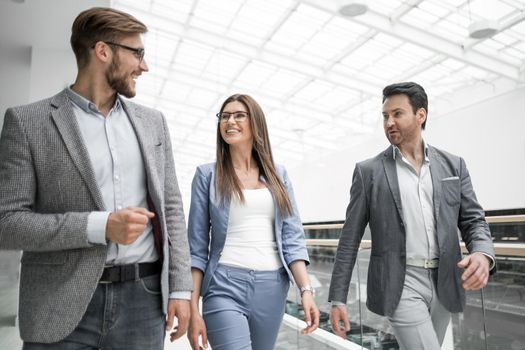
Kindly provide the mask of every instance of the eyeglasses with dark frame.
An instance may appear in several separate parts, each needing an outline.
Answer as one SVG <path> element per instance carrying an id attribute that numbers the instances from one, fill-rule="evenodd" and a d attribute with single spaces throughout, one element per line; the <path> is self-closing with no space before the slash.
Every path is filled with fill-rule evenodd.
<path id="1" fill-rule="evenodd" d="M 122 48 L 127 50 L 132 51 L 139 60 L 139 63 L 142 62 L 145 54 L 145 49 L 143 48 L 135 48 L 125 45 L 113 42 L 105 41 L 104 42 L 104 43 Z"/>
<path id="2" fill-rule="evenodd" d="M 242 111 L 231 112 L 233 113 L 225 112 L 220 112 L 215 115 L 218 119 L 220 123 L 225 123 L 229 121 L 230 117 L 233 117 L 234 121 L 237 122 L 241 122 L 245 121 L 248 117 L 249 113 Z"/>

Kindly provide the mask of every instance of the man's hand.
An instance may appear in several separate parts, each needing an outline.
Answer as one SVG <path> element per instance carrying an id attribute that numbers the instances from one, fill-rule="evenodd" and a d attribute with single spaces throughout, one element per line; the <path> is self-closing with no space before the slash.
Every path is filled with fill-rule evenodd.
<path id="1" fill-rule="evenodd" d="M 155 214 L 144 208 L 138 207 L 130 207 L 113 212 L 109 215 L 106 227 L 106 238 L 111 241 L 119 244 L 128 245 L 134 242 L 144 231 L 150 219 L 154 217 Z"/>
<path id="2" fill-rule="evenodd" d="M 345 305 L 333 305 L 331 308 L 330 316 L 332 329 L 336 335 L 340 336 L 344 339 L 346 339 L 346 332 L 350 331 L 351 328 L 347 312 Z M 342 321 L 343 325 L 340 325 Z"/>
<path id="3" fill-rule="evenodd" d="M 305 322 L 307 323 L 307 327 L 300 332 L 303 334 L 308 334 L 312 332 L 319 327 L 319 317 L 320 313 L 316 306 L 312 293 L 309 291 L 305 291 L 301 297 L 301 301 L 305 315 Z"/>
<path id="4" fill-rule="evenodd" d="M 172 342 L 184 335 L 187 331 L 190 317 L 190 301 L 182 299 L 169 299 L 168 306 L 167 322 L 166 327 L 166 331 L 169 331 L 173 329 L 174 317 L 177 317 L 178 325 L 175 327 L 176 331 L 170 334 L 170 341 Z"/>
<path id="5" fill-rule="evenodd" d="M 465 290 L 476 290 L 482 288 L 487 284 L 489 276 L 489 264 L 490 266 L 489 258 L 480 252 L 476 252 L 472 254 L 467 256 L 458 263 L 458 267 L 466 269 L 462 275 L 462 279 L 463 283 L 462 285 Z"/>

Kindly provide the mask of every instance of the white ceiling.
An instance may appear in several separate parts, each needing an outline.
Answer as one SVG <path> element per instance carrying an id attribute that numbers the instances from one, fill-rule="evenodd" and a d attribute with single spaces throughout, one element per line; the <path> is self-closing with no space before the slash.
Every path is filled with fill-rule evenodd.
<path id="1" fill-rule="evenodd" d="M 299 162 L 315 160 L 360 142 L 381 129 L 381 90 L 388 83 L 410 80 L 417 81 L 425 87 L 429 95 L 431 117 L 435 117 L 437 103 L 479 84 L 503 83 L 507 86 L 517 86 L 525 82 L 525 0 L 370 0 L 368 13 L 354 18 L 340 17 L 334 0 L 115 0 L 110 5 L 133 14 L 146 23 L 151 31 L 145 36 L 146 60 L 151 70 L 138 79 L 138 93 L 134 100 L 162 110 L 165 114 L 171 131 L 180 186 L 185 198 L 189 197 L 190 184 L 197 164 L 214 161 L 216 120 L 215 115 L 222 101 L 232 93 L 249 93 L 260 103 L 266 113 L 275 159 L 291 167 Z M 51 47 L 68 47 L 70 22 L 82 8 L 106 4 L 108 0 L 52 0 L 63 9 L 60 16 L 54 10 L 51 17 L 45 15 L 47 0 L 27 0 L 23 6 L 8 0 L 0 0 L 0 43 L 14 42 Z M 475 40 L 468 37 L 468 24 L 482 18 L 497 19 L 500 31 L 491 38 Z"/>
<path id="2" fill-rule="evenodd" d="M 225 98 L 234 93 L 249 93 L 261 104 L 266 114 L 275 158 L 289 166 L 302 161 L 316 159 L 359 142 L 381 127 L 380 100 L 382 88 L 389 83 L 410 80 L 417 81 L 426 88 L 431 102 L 480 82 L 490 82 L 503 79 L 517 85 L 524 80 L 525 54 L 525 0 L 379 0 L 369 1 L 369 12 L 357 17 L 346 18 L 337 14 L 335 0 L 316 1 L 310 0 L 113 0 L 112 6 L 134 14 L 151 28 L 145 39 L 146 59 L 151 71 L 139 79 L 136 101 L 161 109 L 166 114 L 172 135 L 180 187 L 187 194 L 196 165 L 214 160 L 216 120 L 214 116 Z M 468 38 L 468 24 L 481 18 L 496 19 L 502 29 L 493 38 L 476 40 Z"/>

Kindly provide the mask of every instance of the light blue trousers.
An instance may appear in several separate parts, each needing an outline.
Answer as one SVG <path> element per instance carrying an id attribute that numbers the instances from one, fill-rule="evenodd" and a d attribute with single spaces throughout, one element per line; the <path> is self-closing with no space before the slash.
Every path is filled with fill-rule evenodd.
<path id="1" fill-rule="evenodd" d="M 206 325 L 208 339 L 212 348 L 216 350 L 273 350 L 283 316 L 285 308 L 286 297 L 289 289 L 289 279 L 284 268 L 274 271 L 257 271 L 223 265 L 219 264 L 208 289 L 203 297 L 203 316 Z"/>

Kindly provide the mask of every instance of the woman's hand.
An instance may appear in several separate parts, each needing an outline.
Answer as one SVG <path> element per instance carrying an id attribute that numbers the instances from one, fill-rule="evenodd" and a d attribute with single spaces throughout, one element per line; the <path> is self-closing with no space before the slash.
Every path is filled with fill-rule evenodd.
<path id="1" fill-rule="evenodd" d="M 305 315 L 305 322 L 307 323 L 307 327 L 300 332 L 303 334 L 308 334 L 312 332 L 319 327 L 319 318 L 320 314 L 315 302 L 313 295 L 311 291 L 304 291 L 301 297 L 301 301 Z"/>
<path id="2" fill-rule="evenodd" d="M 207 338 L 207 333 L 205 323 L 202 317 L 199 313 L 192 313 L 187 334 L 192 350 L 199 350 L 208 347 Z M 202 339 L 202 343 L 203 347 L 199 346 L 199 335 Z"/>

